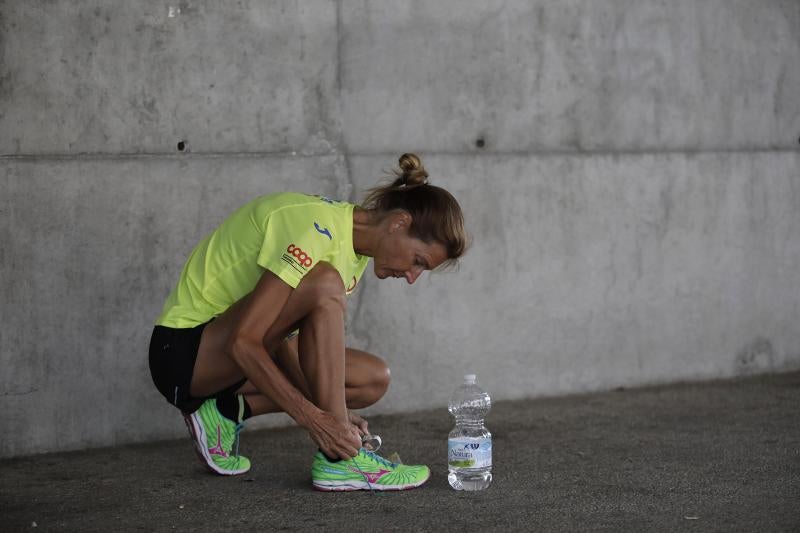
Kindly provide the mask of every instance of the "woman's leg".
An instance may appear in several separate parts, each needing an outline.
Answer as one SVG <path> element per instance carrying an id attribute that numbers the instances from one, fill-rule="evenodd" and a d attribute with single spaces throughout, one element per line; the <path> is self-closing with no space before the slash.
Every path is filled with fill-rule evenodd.
<path id="1" fill-rule="evenodd" d="M 381 358 L 366 352 L 346 347 L 345 364 L 345 393 L 347 408 L 352 409 L 360 409 L 376 403 L 385 394 L 390 382 L 390 370 Z M 310 391 L 305 377 L 300 366 L 297 344 L 297 336 L 283 344 L 277 355 L 278 364 L 292 383 L 311 400 Z M 279 407 L 267 397 L 263 395 L 248 381 L 237 392 L 246 395 L 253 416 L 280 411 Z"/>
<path id="2" fill-rule="evenodd" d="M 348 409 L 360 409 L 375 404 L 385 395 L 390 383 L 390 370 L 384 360 L 372 354 L 352 348 L 346 348 L 346 385 L 347 405 Z"/>
<path id="3" fill-rule="evenodd" d="M 281 345 L 286 335 L 297 327 L 301 327 L 301 338 L 298 343 L 298 362 L 307 387 L 297 387 L 302 393 L 308 394 L 317 406 L 343 420 L 347 417 L 346 409 L 347 359 L 344 344 L 344 288 L 338 272 L 330 265 L 321 262 L 310 272 L 292 292 L 278 317 L 265 334 L 264 343 L 270 356 L 277 360 Z M 192 396 L 208 396 L 226 388 L 246 377 L 228 352 L 229 340 L 243 312 L 248 297 L 244 297 L 207 326 L 203 333 L 191 385 Z M 353 392 L 353 405 L 367 405 L 381 389 L 380 381 L 384 381 L 383 392 L 388 384 L 388 373 L 382 361 L 362 352 L 352 351 L 351 388 L 367 390 Z M 272 412 L 278 408 L 267 397 L 256 401 L 257 395 L 247 400 L 253 413 Z M 369 378 L 361 368 L 366 363 L 383 371 L 384 377 L 376 381 Z M 298 375 L 296 367 L 288 366 L 284 371 L 290 380 Z"/>

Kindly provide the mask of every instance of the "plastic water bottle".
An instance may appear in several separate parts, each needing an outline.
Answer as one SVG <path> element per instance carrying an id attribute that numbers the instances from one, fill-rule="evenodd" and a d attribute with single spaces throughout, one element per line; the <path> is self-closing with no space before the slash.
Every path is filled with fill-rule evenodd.
<path id="1" fill-rule="evenodd" d="M 488 487 L 492 480 L 492 445 L 491 434 L 484 424 L 484 420 L 491 407 L 490 396 L 478 386 L 475 374 L 464 375 L 464 383 L 455 390 L 450 399 L 448 409 L 455 418 L 456 423 L 448 438 L 448 480 L 451 487 L 457 490 L 481 490 Z"/>

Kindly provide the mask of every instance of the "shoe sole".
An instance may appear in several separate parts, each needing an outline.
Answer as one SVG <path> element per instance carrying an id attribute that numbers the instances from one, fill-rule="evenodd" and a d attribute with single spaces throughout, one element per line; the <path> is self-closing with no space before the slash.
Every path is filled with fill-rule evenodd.
<path id="1" fill-rule="evenodd" d="M 206 435 L 202 423 L 198 420 L 198 416 L 195 412 L 189 415 L 184 415 L 184 421 L 188 429 L 193 442 L 194 451 L 200 462 L 212 472 L 219 475 L 231 476 L 246 473 L 250 468 L 235 470 L 225 470 L 218 467 L 211 458 L 205 445 L 206 439 Z"/>
<path id="2" fill-rule="evenodd" d="M 363 490 L 386 491 L 399 491 L 415 489 L 427 482 L 430 477 L 430 472 L 428 472 L 428 476 L 424 479 L 412 485 L 386 485 L 370 484 L 364 481 L 334 481 L 322 482 L 315 481 L 311 484 L 315 490 L 326 492 L 345 492 Z"/>

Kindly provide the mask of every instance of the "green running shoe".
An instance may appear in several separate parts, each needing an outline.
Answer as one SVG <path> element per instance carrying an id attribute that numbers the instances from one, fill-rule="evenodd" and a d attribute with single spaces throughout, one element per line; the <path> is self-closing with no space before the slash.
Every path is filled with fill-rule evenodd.
<path id="1" fill-rule="evenodd" d="M 218 409 L 214 398 L 207 399 L 198 410 L 188 415 L 183 416 L 192 438 L 196 452 L 200 461 L 212 471 L 221 475 L 235 475 L 247 472 L 251 466 L 248 458 L 238 455 L 239 432 L 245 426 L 241 421 L 244 410 L 243 399 L 240 394 L 238 398 L 240 404 L 238 424 L 222 416 Z M 233 451 L 234 443 L 237 450 Z"/>
<path id="2" fill-rule="evenodd" d="M 361 448 L 358 455 L 351 459 L 331 462 L 320 452 L 316 452 L 312 465 L 312 479 L 314 488 L 321 491 L 388 490 L 406 490 L 421 486 L 430 478 L 430 471 L 428 467 L 423 465 L 416 466 L 393 463 L 374 453 Z"/>

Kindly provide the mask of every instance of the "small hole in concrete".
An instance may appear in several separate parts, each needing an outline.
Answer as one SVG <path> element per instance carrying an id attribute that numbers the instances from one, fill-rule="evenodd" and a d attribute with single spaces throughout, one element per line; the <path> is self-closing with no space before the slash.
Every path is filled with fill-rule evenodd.
<path id="1" fill-rule="evenodd" d="M 177 149 L 182 152 L 185 151 L 186 147 L 186 141 L 179 141 L 177 144 Z"/>
<path id="2" fill-rule="evenodd" d="M 475 143 L 478 148 L 483 148 L 485 145 L 485 140 L 482 138 L 478 138 Z"/>

